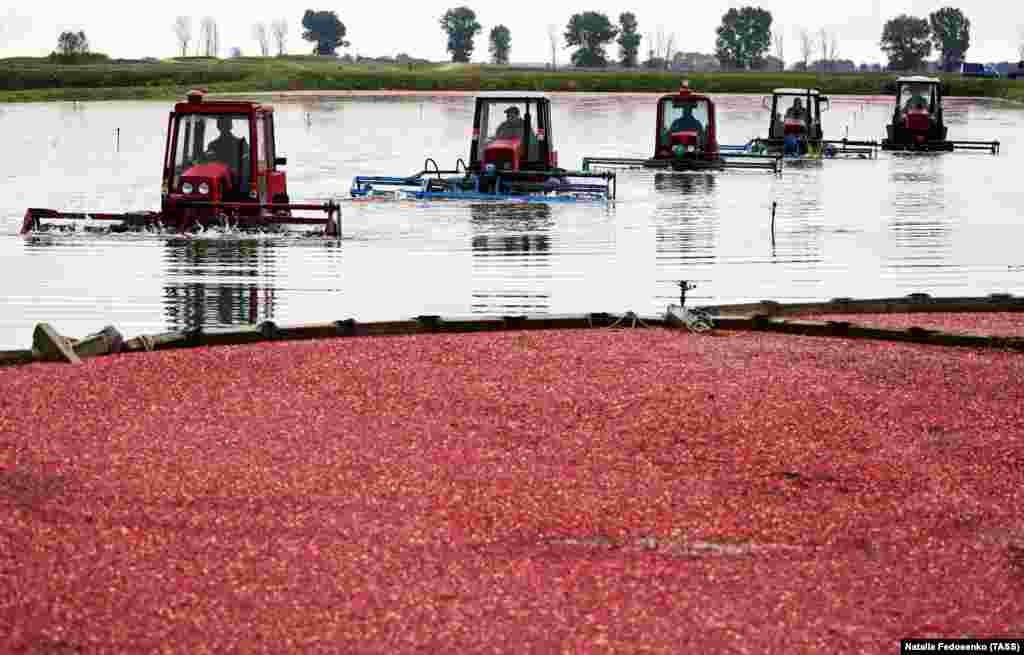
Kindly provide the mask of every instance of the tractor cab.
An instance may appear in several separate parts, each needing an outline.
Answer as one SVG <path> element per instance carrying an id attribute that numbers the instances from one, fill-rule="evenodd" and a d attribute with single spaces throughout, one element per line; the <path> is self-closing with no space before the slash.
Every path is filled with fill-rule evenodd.
<path id="1" fill-rule="evenodd" d="M 477 97 L 475 110 L 472 139 L 468 169 L 474 172 L 507 172 L 537 170 L 546 171 L 557 167 L 557 154 L 553 147 L 550 126 L 550 101 L 544 96 L 533 94 L 488 94 Z"/>
<path id="2" fill-rule="evenodd" d="M 916 147 L 924 148 L 945 142 L 947 133 L 942 114 L 942 98 L 941 83 L 938 79 L 919 76 L 897 78 L 896 84 L 895 104 L 892 123 L 887 128 L 887 135 L 889 143 L 897 143 L 912 148 Z"/>
<path id="3" fill-rule="evenodd" d="M 713 102 L 706 96 L 692 93 L 685 81 L 677 94 L 662 96 L 658 102 L 657 109 L 654 160 L 689 159 L 717 160 L 719 156 L 715 119 L 715 108 Z"/>
<path id="4" fill-rule="evenodd" d="M 829 99 L 821 95 L 817 89 L 787 88 L 774 89 L 770 100 L 766 97 L 763 103 L 766 108 L 770 106 L 769 142 L 781 143 L 785 155 L 807 155 L 810 142 L 821 142 L 823 138 L 821 118 L 822 104 L 827 109 L 829 105 Z"/>
<path id="5" fill-rule="evenodd" d="M 183 203 L 206 202 L 217 203 L 226 202 L 251 204 L 258 211 L 258 204 L 287 203 L 286 173 L 276 169 L 286 161 L 276 156 L 272 108 L 245 101 L 205 101 L 202 92 L 191 92 L 185 102 L 177 103 L 170 115 L 162 192 L 163 211 Z"/>

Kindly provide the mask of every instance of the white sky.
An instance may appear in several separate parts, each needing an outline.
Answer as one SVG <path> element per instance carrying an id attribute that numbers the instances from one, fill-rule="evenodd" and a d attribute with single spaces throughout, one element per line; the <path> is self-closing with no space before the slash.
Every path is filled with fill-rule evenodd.
<path id="1" fill-rule="evenodd" d="M 771 11 L 774 29 L 783 29 L 787 64 L 800 58 L 797 36 L 802 27 L 816 34 L 822 27 L 839 36 L 838 57 L 860 62 L 885 62 L 877 44 L 885 21 L 901 13 L 923 17 L 943 6 L 959 6 L 972 23 L 969 60 L 985 62 L 1014 61 L 1024 37 L 1024 3 L 992 0 L 972 0 L 968 3 L 922 0 L 849 0 L 845 2 L 808 2 L 800 0 L 763 0 L 673 3 L 656 0 L 633 0 L 629 3 L 593 0 L 569 7 L 533 0 L 497 3 L 476 3 L 460 0 L 409 2 L 378 5 L 372 2 L 344 6 L 314 5 L 313 10 L 334 10 L 347 28 L 352 47 L 339 52 L 369 56 L 393 56 L 401 52 L 434 61 L 447 60 L 446 39 L 437 22 L 446 9 L 464 4 L 473 8 L 484 29 L 477 38 L 473 61 L 485 61 L 488 57 L 486 35 L 493 26 L 504 23 L 512 33 L 512 62 L 543 62 L 551 60 L 546 25 L 557 24 L 560 34 L 573 13 L 591 10 L 605 12 L 615 24 L 622 11 L 632 11 L 638 18 L 642 54 L 648 51 L 647 35 L 655 36 L 659 28 L 675 37 L 676 49 L 713 53 L 716 29 L 725 10 L 751 4 Z M 195 35 L 200 18 L 208 15 L 217 19 L 223 56 L 237 45 L 245 55 L 259 54 L 252 32 L 253 23 L 283 18 L 289 22 L 288 49 L 290 53 L 308 53 L 312 46 L 301 39 L 303 4 L 286 10 L 281 2 L 228 0 L 216 2 L 127 3 L 98 0 L 91 2 L 57 2 L 44 0 L 10 9 L 0 8 L 0 57 L 46 55 L 55 48 L 58 33 L 65 30 L 85 30 L 94 51 L 125 58 L 174 56 L 177 46 L 171 26 L 178 15 L 191 15 Z M 571 50 L 562 48 L 558 55 L 559 65 L 568 63 Z M 615 57 L 618 45 L 612 44 L 608 52 Z"/>

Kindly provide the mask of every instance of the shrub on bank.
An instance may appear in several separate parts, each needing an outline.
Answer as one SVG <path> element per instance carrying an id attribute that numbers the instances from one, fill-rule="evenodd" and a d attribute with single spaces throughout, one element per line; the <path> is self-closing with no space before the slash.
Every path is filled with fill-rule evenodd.
<path id="1" fill-rule="evenodd" d="M 677 90 L 682 79 L 687 78 L 694 90 L 712 93 L 769 93 L 776 87 L 814 87 L 827 94 L 879 95 L 893 93 L 896 75 L 885 73 L 830 74 L 811 72 L 700 72 L 684 73 L 655 70 L 621 70 L 534 69 L 481 65 L 452 66 L 439 64 L 417 65 L 411 69 L 403 65 L 344 63 L 335 58 L 304 56 L 280 57 L 249 57 L 230 60 L 202 57 L 187 57 L 153 63 L 123 63 L 113 62 L 64 65 L 43 59 L 0 60 L 0 92 L 36 91 L 38 97 L 66 97 L 70 90 L 110 88 L 164 88 L 168 97 L 179 94 L 178 87 L 204 85 L 212 91 L 276 91 L 305 89 L 342 90 L 497 91 L 651 92 L 662 93 Z M 1021 98 L 1023 82 L 967 78 L 951 75 L 943 77 L 946 95 Z M 10 93 L 4 93 L 4 100 L 14 99 Z"/>

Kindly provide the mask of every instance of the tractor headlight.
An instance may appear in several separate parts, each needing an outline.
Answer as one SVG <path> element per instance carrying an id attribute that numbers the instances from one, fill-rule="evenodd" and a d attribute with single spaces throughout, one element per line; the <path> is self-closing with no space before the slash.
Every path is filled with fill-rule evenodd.
<path id="1" fill-rule="evenodd" d="M 182 192 L 185 194 L 189 194 L 193 193 L 193 185 L 189 182 L 184 182 L 181 187 Z"/>
<path id="2" fill-rule="evenodd" d="M 198 192 L 203 195 L 207 195 L 210 191 L 210 185 L 206 182 L 201 182 L 198 186 Z"/>

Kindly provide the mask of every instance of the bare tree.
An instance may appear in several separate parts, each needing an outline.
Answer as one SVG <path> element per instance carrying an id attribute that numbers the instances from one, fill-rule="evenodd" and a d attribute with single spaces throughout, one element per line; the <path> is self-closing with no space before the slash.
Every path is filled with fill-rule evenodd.
<path id="1" fill-rule="evenodd" d="M 669 70 L 672 57 L 674 43 L 676 34 L 672 33 L 667 36 L 666 38 L 664 54 L 664 66 L 665 70 Z"/>
<path id="2" fill-rule="evenodd" d="M 208 57 L 214 57 L 218 56 L 219 50 L 219 42 L 218 27 L 216 21 L 211 17 L 204 17 L 200 23 L 199 46 L 204 55 Z"/>
<path id="3" fill-rule="evenodd" d="M 829 35 L 827 42 L 828 42 L 827 50 L 828 54 L 827 58 L 830 63 L 830 66 L 834 67 L 838 57 L 838 34 L 834 32 Z"/>
<path id="4" fill-rule="evenodd" d="M 261 52 L 261 56 L 265 57 L 269 55 L 269 35 L 267 27 L 265 23 L 260 22 L 253 25 L 253 36 L 257 41 Z"/>
<path id="5" fill-rule="evenodd" d="M 828 53 L 829 35 L 826 29 L 823 26 L 818 32 L 818 40 L 817 44 L 821 52 L 821 62 L 823 70 L 830 70 L 831 66 L 828 57 Z"/>
<path id="6" fill-rule="evenodd" d="M 809 63 L 813 50 L 814 43 L 809 31 L 805 28 L 801 28 L 799 35 L 800 41 L 800 46 L 803 66 L 805 70 Z"/>
<path id="7" fill-rule="evenodd" d="M 784 50 L 784 37 L 782 29 L 779 29 L 772 32 L 772 40 L 774 55 L 781 63 L 783 69 L 785 69 Z"/>
<path id="8" fill-rule="evenodd" d="M 192 38 L 192 22 L 190 17 L 186 16 L 180 16 L 176 18 L 173 28 L 181 52 L 181 56 L 184 57 L 188 55 L 188 45 Z"/>
<path id="9" fill-rule="evenodd" d="M 1018 28 L 1019 36 L 1019 41 L 1018 52 L 1020 61 L 1024 61 L 1024 26 Z"/>
<path id="10" fill-rule="evenodd" d="M 278 19 L 271 22 L 271 29 L 270 27 L 277 49 L 277 54 L 280 56 L 285 54 L 286 50 L 286 41 L 288 26 L 285 19 Z"/>
<path id="11" fill-rule="evenodd" d="M 554 24 L 549 24 L 547 27 L 547 32 L 551 50 L 551 65 L 552 69 L 557 69 L 557 52 L 560 36 L 558 27 Z"/>

